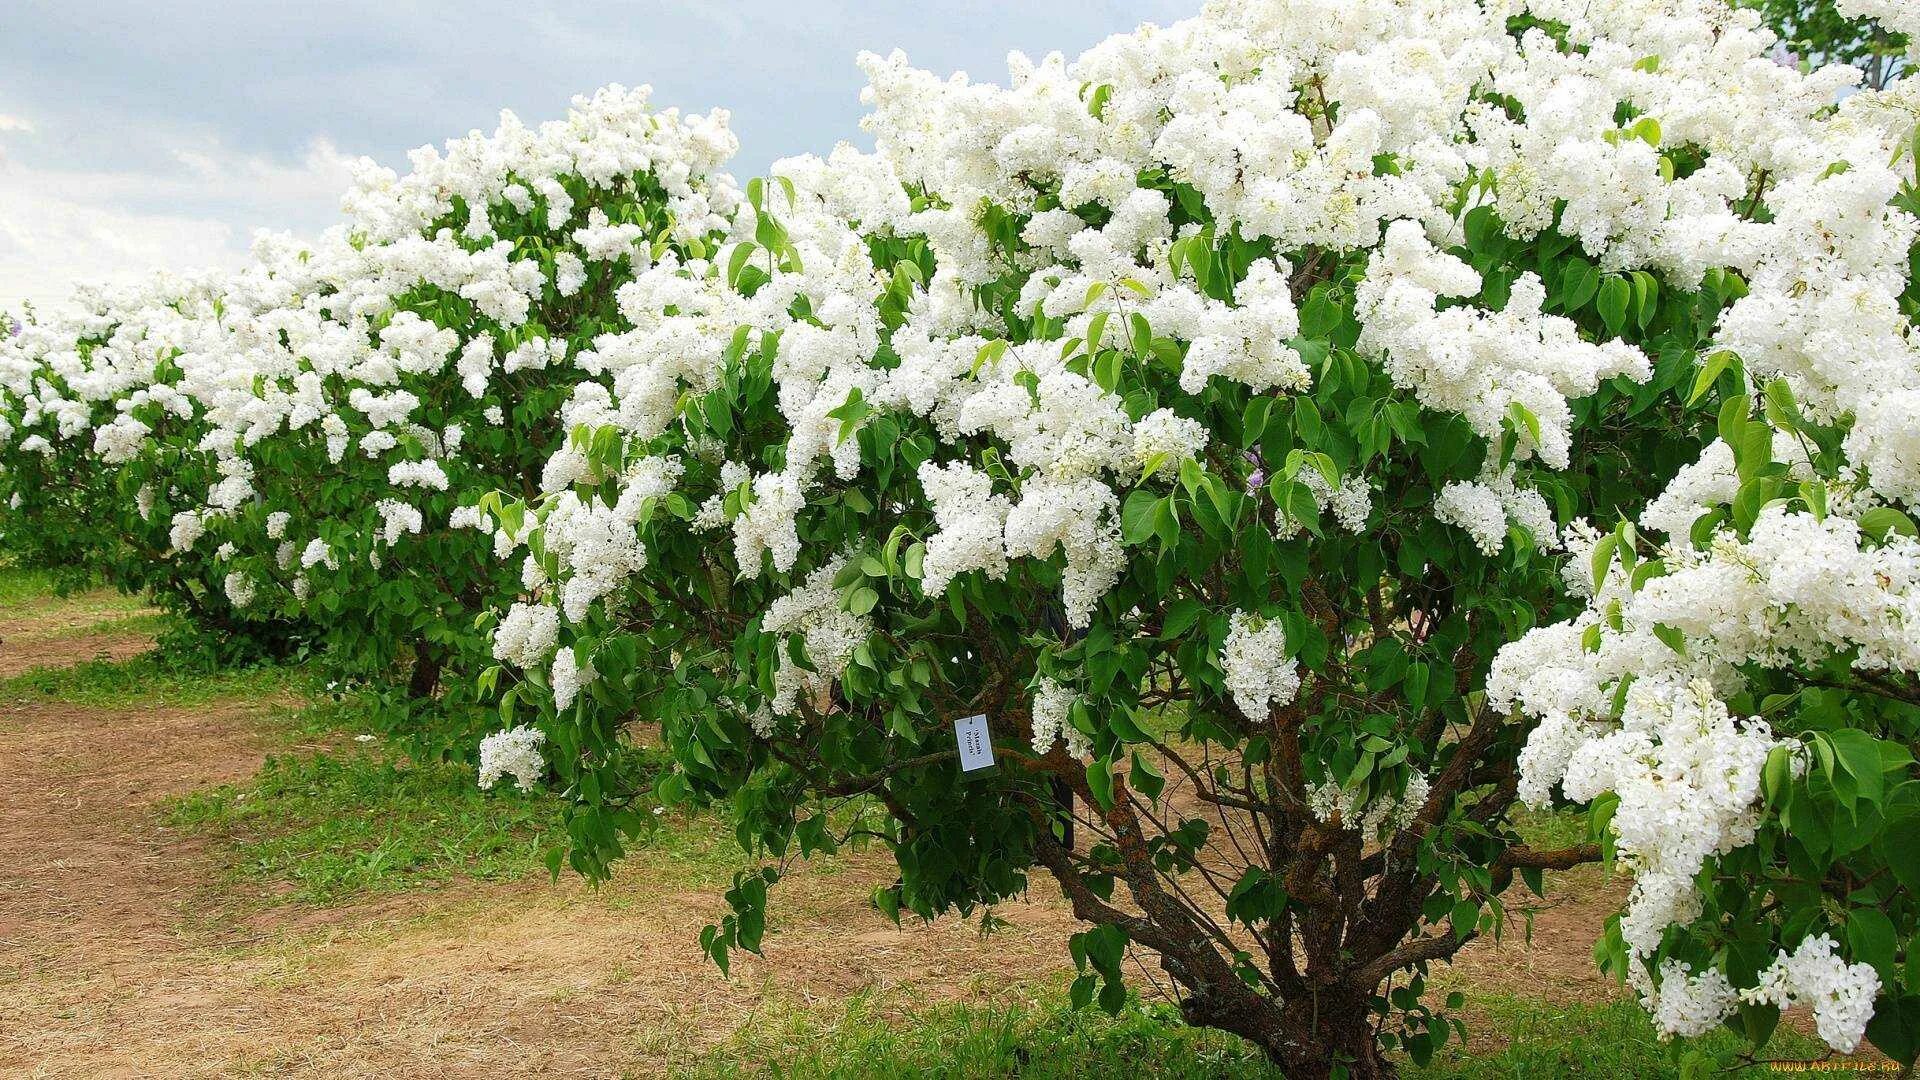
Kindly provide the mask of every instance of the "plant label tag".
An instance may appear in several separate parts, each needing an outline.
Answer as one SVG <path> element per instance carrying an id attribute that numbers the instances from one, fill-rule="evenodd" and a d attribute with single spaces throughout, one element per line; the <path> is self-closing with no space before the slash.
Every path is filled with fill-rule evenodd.
<path id="1" fill-rule="evenodd" d="M 965 773 L 993 767 L 995 763 L 987 718 L 983 713 L 958 720 L 955 725 L 961 771 Z"/>

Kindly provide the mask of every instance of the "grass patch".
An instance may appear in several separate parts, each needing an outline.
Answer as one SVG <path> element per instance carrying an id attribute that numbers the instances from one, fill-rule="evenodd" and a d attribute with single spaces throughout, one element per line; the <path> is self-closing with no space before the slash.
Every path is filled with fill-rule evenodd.
<path id="1" fill-rule="evenodd" d="M 150 637 L 157 637 L 171 626 L 171 617 L 162 612 L 134 610 L 124 614 L 105 613 L 99 622 L 78 624 L 60 628 L 45 636 L 49 639 L 68 639 L 108 634 L 144 634 Z"/>
<path id="2" fill-rule="evenodd" d="M 198 792 L 175 801 L 167 810 L 171 824 L 214 839 L 231 848 L 238 880 L 272 885 L 281 898 L 324 905 L 357 895 L 387 893 L 441 884 L 457 876 L 489 880 L 514 879 L 545 870 L 544 853 L 558 839 L 559 807 L 554 798 L 480 791 L 470 766 L 452 763 L 417 764 L 378 753 L 349 751 L 271 757 L 252 781 Z"/>
<path id="3" fill-rule="evenodd" d="M 362 897 L 442 886 L 456 879 L 504 881 L 549 873 L 548 853 L 565 842 L 560 798 L 549 792 L 522 793 L 508 787 L 482 792 L 473 768 L 464 762 L 415 760 L 375 741 L 366 747 L 272 755 L 251 780 L 192 793 L 169 803 L 164 814 L 171 825 L 214 841 L 229 852 L 232 884 L 253 888 L 261 900 L 328 905 Z M 650 870 L 666 869 L 676 888 L 723 888 L 748 861 L 718 817 L 673 815 L 658 818 L 658 827 L 630 841 L 630 859 L 644 859 Z M 315 730 L 311 716 L 289 720 L 296 729 Z M 619 890 L 607 894 L 619 903 Z"/>
<path id="4" fill-rule="evenodd" d="M 924 1004 L 863 992 L 848 998 L 836 1015 L 795 1007 L 771 1007 L 747 1018 L 730 1042 L 675 1072 L 687 1080 L 714 1080 L 741 1075 L 851 1078 L 1016 1076 L 1046 1080 L 1050 1078 L 1123 1076 L 1169 1080 L 1232 1078 L 1284 1079 L 1244 1042 L 1226 1034 L 1187 1027 L 1164 1005 L 1133 1006 L 1112 1017 L 1095 1010 L 1072 1011 L 1057 988 L 1040 991 L 1013 988 L 992 1005 Z"/>
<path id="5" fill-rule="evenodd" d="M 146 607 L 147 603 L 142 597 L 117 591 L 97 578 L 64 577 L 51 571 L 0 565 L 0 612 L 17 607 L 40 607 L 62 604 L 87 610 L 94 609 L 135 611 Z"/>
<path id="6" fill-rule="evenodd" d="M 1723 1030 L 1695 1040 L 1659 1041 L 1649 1019 L 1635 1003 L 1623 999 L 1601 1004 L 1559 1005 L 1520 995 L 1469 991 L 1469 1042 L 1445 1048 L 1428 1067 L 1402 1071 L 1409 1080 L 1510 1080 L 1535 1076 L 1587 1080 L 1650 1080 L 1682 1077 L 1683 1065 L 1690 1056 L 1719 1060 L 1702 1075 L 1723 1075 L 1746 1044 Z M 1765 1057 L 1802 1060 L 1822 1057 L 1827 1052 L 1824 1044 L 1782 1026 L 1768 1046 Z"/>
<path id="7" fill-rule="evenodd" d="M 1133 1076 L 1165 1080 L 1284 1079 L 1251 1045 L 1229 1035 L 1186 1027 L 1168 1004 L 1133 1004 L 1116 1016 L 1068 1008 L 1059 987 L 998 992 L 992 1005 L 924 1004 L 863 993 L 848 999 L 837 1013 L 779 1006 L 751 1015 L 729 1042 L 680 1067 L 676 1074 L 689 1080 L 712 1080 L 739 1075 L 854 1078 L 907 1076 L 962 1077 L 1013 1075 L 1030 1078 Z M 1742 1044 L 1726 1033 L 1682 1043 L 1660 1043 L 1645 1015 L 1629 1001 L 1563 1007 L 1520 996 L 1475 994 L 1470 1043 L 1449 1045 L 1425 1067 L 1401 1060 L 1403 1080 L 1678 1080 L 1688 1056 L 1719 1056 L 1722 1063 L 1708 1072 L 1720 1076 Z M 1767 1051 L 1770 1058 L 1807 1059 L 1821 1057 L 1823 1045 L 1783 1029 Z"/>
<path id="8" fill-rule="evenodd" d="M 53 598 L 59 593 L 59 586 L 52 574 L 47 571 L 0 565 L 0 606 L 8 606 Z"/>
<path id="9" fill-rule="evenodd" d="M 1589 841 L 1587 816 L 1584 810 L 1568 809 L 1534 810 L 1517 806 L 1513 813 L 1514 828 L 1528 846 L 1536 850 L 1549 851 L 1572 847 Z"/>
<path id="10" fill-rule="evenodd" d="M 165 810 L 169 824 L 215 841 L 228 852 L 233 884 L 252 887 L 262 899 L 325 905 L 360 897 L 442 886 L 455 879 L 510 880 L 548 873 L 548 853 L 565 842 L 561 798 L 550 792 L 522 793 L 508 785 L 489 792 L 479 789 L 475 769 L 462 755 L 448 759 L 407 753 L 405 739 L 380 735 L 377 697 L 363 692 L 331 694 L 275 722 L 283 746 L 306 745 L 268 758 L 259 772 L 247 781 L 199 791 L 174 800 Z M 726 829 L 716 818 L 660 817 L 659 827 L 631 842 L 653 866 L 669 865 L 686 887 L 723 886 L 746 861 Z"/>
<path id="11" fill-rule="evenodd" d="M 228 670 L 209 671 L 197 666 L 172 664 L 161 653 L 151 652 L 120 661 L 96 660 L 61 668 L 41 668 L 0 681 L 0 698 L 49 700 L 94 707 L 112 707 L 137 705 L 178 706 L 205 705 L 221 699 L 250 699 L 290 693 L 298 679 L 298 668 L 264 665 Z"/>

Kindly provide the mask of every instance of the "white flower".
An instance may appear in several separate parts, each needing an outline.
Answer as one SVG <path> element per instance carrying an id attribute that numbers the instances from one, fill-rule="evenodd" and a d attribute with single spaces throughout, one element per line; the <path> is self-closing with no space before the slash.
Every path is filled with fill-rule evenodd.
<path id="1" fill-rule="evenodd" d="M 480 745 L 478 778 L 481 789 L 491 789 L 504 777 L 512 777 L 522 791 L 531 792 L 540 782 L 546 772 L 546 762 L 541 749 L 545 741 L 544 733 L 536 728 L 524 725 L 491 734 L 482 740 Z"/>
<path id="2" fill-rule="evenodd" d="M 256 596 L 257 584 L 249 575 L 239 571 L 227 573 L 223 582 L 223 589 L 231 603 L 237 608 L 244 609 L 251 606 Z"/>
<path id="3" fill-rule="evenodd" d="M 1031 710 L 1032 746 L 1036 754 L 1044 755 L 1052 751 L 1056 744 L 1063 743 L 1068 756 L 1082 759 L 1092 752 L 1089 739 L 1070 722 L 1070 711 L 1077 697 L 1071 689 L 1048 677 L 1041 676 L 1034 689 Z"/>
<path id="4" fill-rule="evenodd" d="M 172 518 L 169 534 L 171 550 L 178 552 L 190 552 L 194 544 L 205 532 L 205 521 L 199 512 L 189 510 L 175 513 Z"/>
<path id="5" fill-rule="evenodd" d="M 388 468 L 388 482 L 399 488 L 415 487 L 439 491 L 447 490 L 449 480 L 446 474 L 438 462 L 424 460 L 420 461 L 396 462 Z"/>
<path id="6" fill-rule="evenodd" d="M 385 545 L 392 546 L 403 535 L 420 533 L 424 525 L 424 517 L 418 509 L 395 499 L 382 499 L 375 506 L 382 519 L 380 538 Z"/>
<path id="7" fill-rule="evenodd" d="M 1198 458 L 1208 442 L 1207 430 L 1200 422 L 1178 416 L 1169 409 L 1163 408 L 1148 415 L 1134 425 L 1133 463 L 1137 466 L 1150 466 L 1153 472 L 1168 471 L 1177 472 L 1181 462 Z"/>
<path id="8" fill-rule="evenodd" d="M 1240 711 L 1250 719 L 1265 721 L 1272 707 L 1289 705 L 1300 690 L 1301 679 L 1297 662 L 1289 656 L 1284 625 L 1277 620 L 1264 620 L 1243 611 L 1235 611 L 1230 619 L 1230 628 L 1219 658 L 1227 687 Z"/>
<path id="9" fill-rule="evenodd" d="M 1004 578 L 1007 567 L 1005 528 L 1011 506 L 1005 496 L 993 493 L 990 477 L 960 461 L 942 465 L 928 461 L 919 468 L 918 476 L 939 529 L 926 539 L 921 583 L 925 596 L 940 597 L 953 577 L 970 570 L 981 570 L 994 579 Z"/>
<path id="10" fill-rule="evenodd" d="M 1873 1003 L 1881 983 L 1872 966 L 1860 963 L 1848 964 L 1836 954 L 1836 944 L 1830 936 L 1823 934 L 1804 939 L 1794 952 L 1780 955 L 1761 976 L 1758 984 L 1740 995 L 1749 1002 L 1771 1004 L 1784 1010 L 1802 1004 L 1811 1005 L 1820 1037 L 1832 1048 L 1842 1053 L 1854 1052 L 1874 1011 Z"/>
<path id="11" fill-rule="evenodd" d="M 851 661 L 854 652 L 872 633 L 872 620 L 868 615 L 855 616 L 844 608 L 833 580 L 846 563 L 840 558 L 811 572 L 800 587 L 771 602 L 761 624 L 769 634 L 800 634 L 813 672 L 797 666 L 783 648 L 775 675 L 775 696 L 771 705 L 774 714 L 788 714 L 796 710 L 802 692 L 818 699 L 827 695 Z"/>
<path id="12" fill-rule="evenodd" d="M 564 711 L 570 707 L 582 688 L 597 677 L 597 673 L 590 664 L 577 663 L 572 647 L 562 647 L 554 653 L 550 680 L 557 710 Z"/>
<path id="13" fill-rule="evenodd" d="M 559 612 L 549 605 L 515 603 L 495 630 L 493 652 L 496 658 L 523 668 L 534 668 L 542 665 L 554 652 L 557 646 L 560 623 Z"/>

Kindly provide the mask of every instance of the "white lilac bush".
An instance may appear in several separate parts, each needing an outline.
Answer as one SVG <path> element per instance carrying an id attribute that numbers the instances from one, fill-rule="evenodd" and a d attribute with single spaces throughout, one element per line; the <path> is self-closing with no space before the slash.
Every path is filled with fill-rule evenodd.
<path id="1" fill-rule="evenodd" d="M 0 479 L 6 491 L 0 509 L 0 540 L 12 562 L 53 572 L 63 586 L 104 578 L 132 591 L 142 591 L 189 620 L 229 654 L 283 648 L 296 636 L 293 627 L 277 620 L 248 619 L 234 609 L 223 588 L 225 572 L 211 544 L 199 544 L 190 527 L 175 531 L 175 506 L 196 504 L 219 479 L 211 458 L 198 447 L 209 426 L 195 399 L 218 391 L 209 368 L 193 362 L 217 335 L 216 311 L 224 305 L 229 285 L 219 274 L 189 277 L 162 276 L 134 287 L 80 290 L 63 317 L 35 319 L 0 343 Z M 132 446 L 117 437 L 129 432 L 127 414 L 142 416 L 148 435 Z"/>
<path id="2" fill-rule="evenodd" d="M 507 114 L 497 131 L 418 151 L 405 178 L 368 165 L 344 200 L 345 221 L 312 245 L 263 237 L 252 266 L 183 297 L 171 286 L 99 306 L 107 315 L 50 324 L 5 353 L 20 431 L 46 432 L 18 441 L 19 457 L 48 452 L 48 468 L 14 473 L 60 490 L 64 460 L 78 456 L 108 490 L 93 511 L 131 538 L 136 562 L 191 563 L 219 606 L 243 617 L 297 620 L 344 670 L 380 677 L 403 671 L 413 698 L 433 697 L 447 668 L 446 693 L 469 697 L 488 648 L 477 615 L 510 602 L 522 586 L 473 506 L 489 490 L 538 494 L 549 458 L 564 442 L 563 402 L 609 366 L 595 339 L 624 328 L 615 297 L 640 268 L 704 258 L 739 200 L 723 165 L 736 146 L 723 114 L 689 117 L 649 111 L 646 92 L 611 88 L 577 102 L 567 119 L 529 129 Z M 30 490 L 26 528 L 54 519 Z"/>
<path id="3" fill-rule="evenodd" d="M 1806 1004 L 1829 1045 L 1850 1052 L 1864 1037 L 1901 1062 L 1920 1052 L 1920 956 L 1913 941 L 1920 876 L 1920 786 L 1914 779 L 1920 720 L 1920 547 L 1911 513 L 1920 495 L 1920 297 L 1915 288 L 1915 89 L 1898 83 L 1889 94 L 1849 97 L 1827 127 L 1860 148 L 1813 173 L 1778 172 L 1743 275 L 1750 291 L 1725 312 L 1708 369 L 1740 364 L 1761 393 L 1724 402 L 1715 439 L 1633 523 L 1582 538 L 1567 572 L 1589 605 L 1575 618 L 1538 629 L 1503 650 L 1492 671 L 1488 696 L 1536 721 L 1520 760 L 1520 795 L 1538 805 L 1559 796 L 1589 805 L 1635 882 L 1627 907 L 1602 943 L 1603 958 L 1635 985 L 1665 1032 L 1696 1035 L 1725 1020 L 1763 1041 L 1782 1008 Z M 1881 5 L 1911 32 L 1919 12 Z M 1876 149 L 1892 165 L 1864 168 Z"/>
<path id="4" fill-rule="evenodd" d="M 1872 1015 L 1876 1044 L 1906 1061 L 1908 886 L 1842 854 L 1896 843 L 1910 791 L 1911 683 L 1858 706 L 1853 649 L 1905 631 L 1903 516 L 1915 480 L 1912 90 L 1851 93 L 1858 71 L 1782 67 L 1757 15 L 1705 0 L 1307 0 L 1211 4 L 1197 19 L 1110 39 L 1076 60 L 1014 58 L 1007 88 L 917 72 L 901 56 L 864 58 L 875 148 L 777 164 L 710 263 L 649 267 L 622 296 L 624 364 L 570 402 L 571 443 L 548 471 L 571 482 L 536 499 L 490 498 L 489 517 L 524 546 L 526 596 L 494 632 L 514 728 L 495 746 L 495 773 L 522 772 L 529 747 L 545 752 L 571 795 L 572 865 L 599 876 L 645 822 L 638 799 L 730 802 L 749 845 L 802 855 L 875 836 L 896 853 L 901 877 L 875 898 L 890 913 L 966 912 L 1022 891 L 1038 867 L 1093 928 L 1075 938 L 1076 1000 L 1119 1005 L 1124 948 L 1144 945 L 1177 989 L 1186 1019 L 1244 1035 L 1295 1076 L 1388 1075 L 1394 1047 L 1422 1061 L 1457 1023 L 1422 995 L 1427 966 L 1502 923 L 1512 881 L 1616 855 L 1640 878 L 1609 955 L 1672 1032 L 1697 1033 L 1728 1017 L 1761 1042 L 1781 1008 L 1808 1004 L 1829 1043 L 1851 1050 Z M 1555 797 L 1618 796 L 1595 813 L 1596 843 L 1538 851 L 1519 839 L 1513 809 Z M 1799 754 L 1698 689 L 1799 677 Z M 1810 791 L 1773 836 L 1819 821 L 1798 854 L 1776 843 L 1718 880 L 1704 861 L 1753 840 L 1763 776 Z M 760 944 L 773 868 L 741 876 L 704 944 L 717 961 Z M 979 713 L 994 730 L 998 769 L 962 776 L 952 724 Z M 1699 556 L 1636 557 L 1640 533 L 1605 528 L 1641 516 L 1700 539 Z M 635 718 L 658 722 L 675 768 L 654 779 L 626 738 Z M 1737 568 L 1763 583 L 1790 567 L 1801 576 L 1718 600 Z M 1785 559 L 1817 538 L 1846 561 Z M 1771 420 L 1748 418 L 1762 382 Z"/>
<path id="5" fill-rule="evenodd" d="M 729 805 L 748 847 L 778 858 L 878 840 L 901 872 L 874 900 L 892 916 L 976 912 L 1049 876 L 1090 929 L 1074 938 L 1075 1001 L 1119 1007 L 1126 949 L 1165 972 L 1189 1021 L 1240 1033 L 1297 1077 L 1391 1075 L 1398 1051 L 1422 1061 L 1461 1024 L 1425 992 L 1428 967 L 1507 923 L 1515 880 L 1606 859 L 1633 873 L 1633 895 L 1597 950 L 1673 1035 L 1728 1025 L 1763 1044 L 1783 1009 L 1806 1008 L 1829 1045 L 1916 1057 L 1915 780 L 1920 363 L 1915 351 L 1915 88 L 1862 89 L 1852 67 L 1784 67 L 1759 13 L 1708 0 L 1252 0 L 1106 41 L 1076 59 L 1014 57 L 1007 87 L 936 77 L 894 57 L 863 56 L 874 149 L 791 159 L 736 192 L 724 115 L 680 118 L 616 87 L 577 103 L 567 120 L 422 151 L 405 179 L 369 168 L 346 200 L 346 223 L 312 245 L 268 237 L 248 269 L 106 297 L 0 345 L 0 535 L 32 561 L 92 566 L 169 596 L 213 626 L 307 635 L 339 664 L 421 694 L 500 695 L 505 728 L 480 748 L 481 782 L 562 787 L 572 866 L 604 877 L 656 802 Z M 702 945 L 717 963 L 760 945 L 775 868 L 740 875 Z M 1518 807 L 1590 804 L 1592 842 L 1541 850 L 1522 840 Z M 954 723 L 983 715 L 998 766 L 962 774 Z M 1911 4 L 1841 0 L 1889 41 L 1915 30 Z M 670 768 L 632 737 L 657 723 Z"/>

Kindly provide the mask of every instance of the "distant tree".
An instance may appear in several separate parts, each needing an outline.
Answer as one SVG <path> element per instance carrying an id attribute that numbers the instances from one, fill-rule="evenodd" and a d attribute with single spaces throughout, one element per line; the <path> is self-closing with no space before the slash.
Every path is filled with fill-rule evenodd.
<path id="1" fill-rule="evenodd" d="M 1835 0 L 1737 0 L 1739 6 L 1756 9 L 1797 59 L 1815 66 L 1828 63 L 1845 63 L 1861 68 L 1865 75 L 1864 86 L 1881 90 L 1907 69 L 1907 38 L 1872 19 L 1843 14 Z"/>

